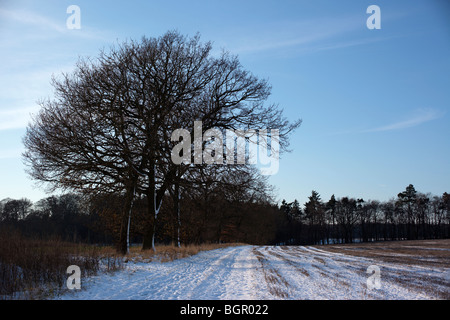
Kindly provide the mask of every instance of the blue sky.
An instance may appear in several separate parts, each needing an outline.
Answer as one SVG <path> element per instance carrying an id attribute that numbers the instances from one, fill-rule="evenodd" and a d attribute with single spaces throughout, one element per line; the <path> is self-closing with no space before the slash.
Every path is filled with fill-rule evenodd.
<path id="1" fill-rule="evenodd" d="M 186 35 L 200 33 L 203 41 L 213 41 L 215 53 L 225 49 L 238 56 L 244 67 L 256 75 L 268 79 L 273 88 L 269 103 L 278 103 L 290 119 L 303 119 L 303 124 L 291 137 L 291 152 L 282 156 L 277 174 L 270 177 L 270 182 L 276 187 L 278 199 L 306 201 L 313 189 L 319 192 L 325 201 L 332 195 L 384 200 L 395 196 L 411 183 L 420 191 L 438 195 L 450 191 L 450 4 L 446 1 L 381 1 L 377 0 L 363 1 L 279 1 L 224 1 L 204 0 L 182 1 L 110 1 L 52 0 L 40 1 L 2 0 L 0 4 L 0 132 L 0 199 L 27 197 L 34 202 L 48 195 L 27 177 L 20 155 L 23 150 L 22 141 L 30 115 L 38 110 L 37 100 L 52 96 L 51 75 L 71 71 L 80 56 L 97 56 L 100 49 L 125 40 L 157 36 L 174 29 Z M 81 30 L 71 30 L 66 27 L 67 7 L 73 4 L 81 8 Z M 365 24 L 369 16 L 365 11 L 369 5 L 378 5 L 381 10 L 381 30 L 369 30 Z"/>

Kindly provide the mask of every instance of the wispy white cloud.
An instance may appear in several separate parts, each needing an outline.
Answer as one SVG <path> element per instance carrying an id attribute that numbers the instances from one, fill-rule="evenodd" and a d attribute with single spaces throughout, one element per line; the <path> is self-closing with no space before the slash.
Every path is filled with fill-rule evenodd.
<path id="1" fill-rule="evenodd" d="M 399 130 L 405 129 L 417 126 L 427 122 L 429 122 L 442 117 L 444 114 L 443 112 L 429 108 L 424 109 L 419 109 L 415 111 L 413 115 L 403 120 L 395 122 L 385 125 L 371 129 L 365 130 L 362 132 L 381 132 Z"/>
<path id="2" fill-rule="evenodd" d="M 445 114 L 445 112 L 435 109 L 429 108 L 415 109 L 410 116 L 398 121 L 368 129 L 354 128 L 350 128 L 339 131 L 336 131 L 325 133 L 325 136 L 351 135 L 364 133 L 385 132 L 403 130 L 410 128 L 415 127 L 428 122 L 442 118 Z"/>
<path id="3" fill-rule="evenodd" d="M 232 49 L 232 53 L 256 53 L 264 51 L 274 50 L 304 45 L 310 44 L 323 39 L 330 37 L 330 34 L 323 32 L 316 32 L 318 33 L 301 35 L 284 39 L 280 36 L 273 35 L 273 38 L 259 39 L 254 39 L 250 41 L 243 40 L 242 42 L 247 42 L 244 44 L 239 46 L 239 45 Z"/>
<path id="4" fill-rule="evenodd" d="M 16 11 L 4 9 L 0 8 L 0 17 L 3 19 L 7 19 L 15 21 L 27 25 L 31 25 L 35 27 L 46 28 L 51 29 L 60 33 L 65 33 L 66 29 L 64 24 L 58 23 L 44 16 L 40 15 L 36 13 L 25 11 Z"/>
<path id="5" fill-rule="evenodd" d="M 0 110 L 0 131 L 4 130 L 17 129 L 25 128 L 30 120 L 30 115 L 38 110 L 38 106 L 34 107 L 26 107 L 18 109 L 12 110 Z"/>
<path id="6" fill-rule="evenodd" d="M 367 44 L 386 40 L 393 37 L 362 37 L 360 31 L 365 29 L 361 25 L 361 16 L 340 16 L 336 17 L 320 18 L 297 21 L 278 21 L 269 25 L 253 30 L 245 30 L 245 36 L 234 36 L 233 42 L 227 46 L 233 53 L 242 54 L 251 54 L 272 51 L 282 52 L 288 50 L 295 50 L 296 53 L 312 53 L 320 51 L 331 50 Z"/>
<path id="7" fill-rule="evenodd" d="M 346 41 L 341 41 L 326 45 L 323 45 L 311 46 L 305 49 L 304 51 L 312 52 L 316 52 L 329 50 L 333 50 L 351 47 L 369 44 L 392 39 L 400 37 L 398 36 L 390 36 L 388 37 L 381 37 L 369 38 Z"/>
<path id="8" fill-rule="evenodd" d="M 23 148 L 14 148 L 16 149 L 11 149 L 3 150 L 3 148 L 0 152 L 0 160 L 3 159 L 11 159 L 20 158 L 24 150 Z"/>
<path id="9" fill-rule="evenodd" d="M 31 27 L 36 30 L 36 32 L 21 34 L 18 40 L 29 39 L 47 39 L 51 33 L 58 36 L 71 36 L 84 39 L 99 40 L 104 40 L 110 37 L 107 32 L 96 29 L 90 26 L 87 26 L 82 23 L 80 30 L 72 30 L 67 28 L 66 21 L 65 19 L 55 19 L 36 12 L 21 10 L 11 10 L 0 8 L 0 19 L 4 22 L 15 22 L 21 26 Z M 6 39 L 2 39 L 3 42 Z"/>
<path id="10" fill-rule="evenodd" d="M 37 112 L 39 109 L 38 100 L 48 97 L 51 92 L 50 80 L 53 73 L 50 69 L 42 68 L 35 70 L 18 70 L 18 68 L 13 68 L 13 70 L 1 70 L 0 81 L 0 131 L 25 128 L 30 120 L 30 114 Z"/>

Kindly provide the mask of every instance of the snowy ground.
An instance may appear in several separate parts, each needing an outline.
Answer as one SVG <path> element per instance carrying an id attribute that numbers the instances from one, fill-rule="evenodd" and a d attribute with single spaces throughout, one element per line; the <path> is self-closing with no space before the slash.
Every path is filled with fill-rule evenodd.
<path id="1" fill-rule="evenodd" d="M 425 266 L 393 263 L 327 251 L 313 247 L 238 246 L 201 252 L 197 255 L 169 262 L 127 262 L 125 269 L 111 274 L 103 274 L 82 280 L 82 290 L 69 291 L 57 299 L 103 300 L 107 299 L 134 300 L 148 299 L 153 300 L 169 300 L 173 299 L 192 300 L 262 300 L 287 299 L 449 299 L 450 271 L 447 267 Z M 369 289 L 367 283 L 369 276 L 372 285 L 375 274 L 366 272 L 370 265 L 377 265 L 380 271 L 379 278 L 381 287 Z"/>

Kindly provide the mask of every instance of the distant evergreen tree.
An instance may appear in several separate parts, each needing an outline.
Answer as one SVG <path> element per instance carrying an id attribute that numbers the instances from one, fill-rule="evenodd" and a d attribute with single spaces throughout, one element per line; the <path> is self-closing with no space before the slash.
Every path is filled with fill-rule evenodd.
<path id="1" fill-rule="evenodd" d="M 414 231 L 415 227 L 414 215 L 413 206 L 416 200 L 417 192 L 412 184 L 406 187 L 406 190 L 398 194 L 399 202 L 403 207 L 404 211 L 402 212 L 406 213 L 406 229 L 407 239 L 417 239 L 417 236 Z"/>
<path id="2" fill-rule="evenodd" d="M 324 205 L 322 201 L 318 192 L 313 190 L 310 197 L 308 197 L 309 201 L 304 204 L 305 208 L 304 210 L 305 214 L 305 218 L 308 224 L 308 238 L 311 242 L 315 244 L 320 242 L 324 233 L 325 218 L 324 215 Z"/>

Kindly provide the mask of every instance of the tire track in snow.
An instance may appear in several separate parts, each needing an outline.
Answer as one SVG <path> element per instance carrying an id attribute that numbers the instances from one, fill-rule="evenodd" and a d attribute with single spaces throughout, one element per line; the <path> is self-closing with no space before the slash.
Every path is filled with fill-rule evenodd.
<path id="1" fill-rule="evenodd" d="M 157 294 L 152 293 L 152 299 L 191 299 L 195 300 L 208 299 L 217 299 L 224 291 L 223 281 L 229 271 L 235 256 L 239 250 L 236 246 L 230 248 L 218 249 L 207 252 L 201 252 L 194 256 L 163 264 L 161 268 L 169 265 L 177 267 L 171 269 L 170 274 L 162 274 L 158 280 L 154 279 L 152 281 L 159 283 L 159 288 Z"/>
<path id="2" fill-rule="evenodd" d="M 352 271 L 347 270 L 345 265 L 335 262 L 332 257 L 327 255 L 313 254 L 309 248 L 301 247 L 273 247 L 269 251 L 273 258 L 271 260 L 279 265 L 280 273 L 287 279 L 291 286 L 291 297 L 295 299 L 361 299 L 363 296 L 362 290 L 364 289 L 365 278 L 361 278 Z"/>
<path id="3" fill-rule="evenodd" d="M 225 288 L 224 283 L 228 276 L 230 275 L 232 267 L 235 262 L 239 248 L 234 248 L 222 256 L 221 256 L 216 260 L 209 264 L 205 269 L 199 272 L 201 270 L 192 270 L 198 276 L 194 280 L 194 284 L 190 289 L 186 296 L 186 299 L 216 299 L 225 293 Z"/>
<path id="4" fill-rule="evenodd" d="M 234 258 L 234 262 L 231 266 L 230 271 L 223 283 L 225 287 L 225 292 L 220 297 L 221 300 L 227 300 L 231 299 L 236 300 L 254 300 L 262 298 L 259 294 L 261 290 L 258 286 L 260 282 L 258 278 L 258 261 L 252 251 L 253 247 L 251 246 L 244 246 L 246 247 L 241 247 Z"/>

